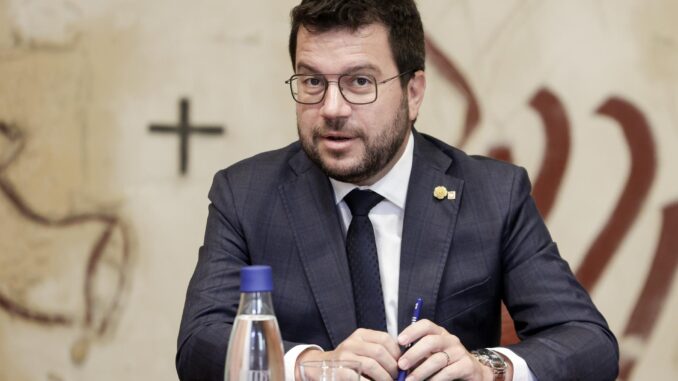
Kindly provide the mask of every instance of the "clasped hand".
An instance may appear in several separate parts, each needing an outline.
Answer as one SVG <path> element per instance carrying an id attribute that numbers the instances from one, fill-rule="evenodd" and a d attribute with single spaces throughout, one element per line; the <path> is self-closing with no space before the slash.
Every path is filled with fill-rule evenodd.
<path id="1" fill-rule="evenodd" d="M 325 360 L 331 359 L 360 361 L 363 376 L 374 380 L 384 381 L 397 379 L 399 369 L 409 370 L 408 381 L 429 379 L 433 381 L 452 380 L 479 381 L 493 380 L 492 371 L 481 364 L 468 352 L 459 339 L 431 321 L 425 319 L 409 326 L 401 332 L 396 341 L 388 333 L 365 329 L 357 329 L 333 351 L 323 352 L 316 350 L 309 350 L 302 353 L 296 361 Z M 401 353 L 400 346 L 405 346 L 414 343 L 406 352 Z"/>

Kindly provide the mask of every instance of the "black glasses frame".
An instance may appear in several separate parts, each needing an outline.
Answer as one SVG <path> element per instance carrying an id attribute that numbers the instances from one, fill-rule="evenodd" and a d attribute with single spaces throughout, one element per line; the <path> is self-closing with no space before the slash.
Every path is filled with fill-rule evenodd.
<path id="1" fill-rule="evenodd" d="M 311 105 L 323 102 L 327 92 L 330 83 L 337 83 L 340 93 L 346 102 L 357 105 L 363 105 L 373 103 L 378 99 L 378 86 L 403 76 L 414 72 L 417 70 L 411 69 L 400 73 L 392 77 L 377 82 L 375 77 L 371 75 L 364 75 L 365 77 L 369 77 L 373 79 L 375 84 L 375 90 L 374 99 L 368 102 L 353 102 L 346 98 L 341 87 L 339 84 L 343 77 L 352 76 L 356 74 L 332 74 L 333 75 L 339 75 L 336 81 L 327 80 L 326 76 L 331 74 L 295 74 L 290 77 L 290 78 L 284 82 L 289 85 L 292 97 L 297 103 Z M 293 81 L 300 77 L 305 77 L 308 76 L 318 76 L 324 81 L 324 87 L 322 96 L 317 102 L 300 102 L 295 95 L 293 88 Z"/>

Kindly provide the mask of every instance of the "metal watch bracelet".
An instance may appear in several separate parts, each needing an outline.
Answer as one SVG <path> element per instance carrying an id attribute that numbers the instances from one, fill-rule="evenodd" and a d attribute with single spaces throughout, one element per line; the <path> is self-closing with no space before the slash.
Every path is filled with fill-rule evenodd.
<path id="1" fill-rule="evenodd" d="M 472 351 L 471 353 L 479 362 L 485 366 L 489 367 L 493 371 L 495 381 L 504 381 L 508 366 L 502 357 L 494 351 L 487 349 L 483 348 Z"/>

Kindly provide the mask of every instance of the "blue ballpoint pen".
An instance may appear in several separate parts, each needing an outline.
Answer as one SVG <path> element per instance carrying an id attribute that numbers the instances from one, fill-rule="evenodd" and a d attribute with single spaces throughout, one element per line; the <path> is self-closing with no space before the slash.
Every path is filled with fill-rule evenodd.
<path id="1" fill-rule="evenodd" d="M 417 298 L 413 311 L 411 320 L 411 324 L 413 324 L 417 322 L 419 318 L 421 311 L 423 300 L 422 298 Z M 398 381 L 404 381 L 407 375 L 407 370 L 399 370 Z M 409 349 L 412 345 L 412 343 L 410 343 L 404 348 Z"/>

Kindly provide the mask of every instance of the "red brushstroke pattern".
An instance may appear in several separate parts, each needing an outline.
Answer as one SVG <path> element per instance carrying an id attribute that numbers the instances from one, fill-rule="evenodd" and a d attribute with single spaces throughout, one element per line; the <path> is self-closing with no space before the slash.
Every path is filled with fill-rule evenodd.
<path id="1" fill-rule="evenodd" d="M 501 144 L 503 145 L 496 145 L 490 148 L 487 154 L 487 156 L 495 159 L 505 161 L 511 163 L 515 162 L 514 161 L 511 148 L 509 146 Z"/>
<path id="2" fill-rule="evenodd" d="M 643 289 L 635 304 L 635 306 L 624 332 L 624 337 L 632 337 L 645 344 L 650 336 L 660 315 L 665 302 L 669 294 L 670 288 L 678 266 L 678 217 L 678 203 L 674 203 L 664 208 L 662 228 L 659 241 L 650 270 L 647 275 Z M 635 365 L 636 358 L 629 356 L 624 356 L 622 347 L 622 357 L 620 363 L 620 380 L 627 380 Z"/>
<path id="3" fill-rule="evenodd" d="M 22 217 L 38 225 L 48 228 L 55 228 L 68 227 L 91 222 L 98 222 L 105 226 L 104 232 L 100 235 L 91 250 L 87 261 L 85 281 L 83 292 L 85 302 L 84 325 L 101 335 L 105 332 L 112 316 L 119 306 L 124 286 L 127 280 L 127 268 L 130 257 L 130 250 L 128 234 L 123 224 L 116 216 L 104 213 L 75 214 L 60 218 L 54 218 L 43 215 L 32 209 L 10 182 L 1 174 L 22 152 L 25 145 L 25 137 L 21 130 L 0 121 L 0 133 L 13 143 L 13 151 L 4 162 L 0 164 L 0 194 L 7 198 Z M 93 292 L 97 269 L 106 248 L 115 230 L 118 230 L 122 240 L 121 257 L 118 280 L 111 304 L 104 309 L 98 327 L 94 326 L 93 318 L 94 308 L 94 299 Z M 72 316 L 41 311 L 25 306 L 5 295 L 0 290 L 0 309 L 4 309 L 9 314 L 26 320 L 45 325 L 52 325 L 71 326 L 76 322 Z"/>
<path id="4" fill-rule="evenodd" d="M 425 40 L 426 48 L 426 52 L 428 59 L 439 71 L 443 77 L 465 97 L 467 104 L 466 114 L 464 124 L 464 129 L 460 140 L 455 146 L 463 148 L 474 131 L 478 126 L 480 121 L 481 115 L 479 103 L 468 81 L 457 67 L 427 35 Z"/>
<path id="5" fill-rule="evenodd" d="M 612 97 L 597 109 L 597 113 L 611 118 L 617 121 L 622 129 L 630 151 L 631 161 L 631 169 L 621 195 L 611 216 L 585 256 L 576 274 L 582 285 L 590 291 L 594 289 L 608 263 L 638 216 L 655 177 L 656 167 L 656 159 L 655 144 L 652 137 L 650 127 L 643 113 L 629 102 L 620 98 Z"/>
<path id="6" fill-rule="evenodd" d="M 557 197 L 569 161 L 571 148 L 570 125 L 565 108 L 555 94 L 548 89 L 542 87 L 532 99 L 530 104 L 540 115 L 545 132 L 546 142 L 540 170 L 537 176 L 533 190 L 533 196 L 538 208 L 545 219 L 549 216 Z"/>

